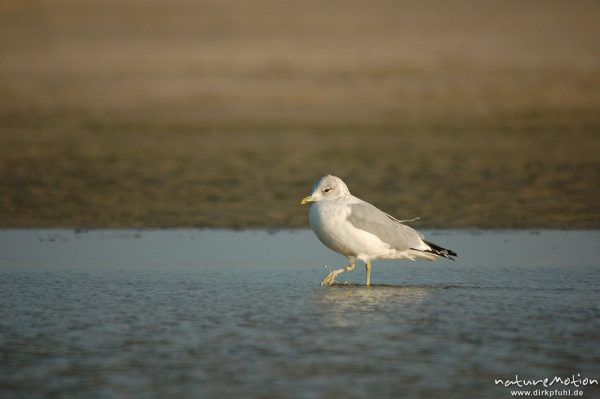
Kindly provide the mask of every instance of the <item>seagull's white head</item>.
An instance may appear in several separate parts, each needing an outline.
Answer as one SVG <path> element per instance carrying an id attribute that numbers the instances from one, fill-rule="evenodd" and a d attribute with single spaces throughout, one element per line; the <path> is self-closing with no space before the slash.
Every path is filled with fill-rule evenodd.
<path id="1" fill-rule="evenodd" d="M 301 204 L 313 202 L 332 200 L 349 196 L 350 194 L 349 190 L 345 183 L 338 177 L 330 175 L 327 175 L 320 178 L 313 186 L 311 195 L 302 199 Z"/>

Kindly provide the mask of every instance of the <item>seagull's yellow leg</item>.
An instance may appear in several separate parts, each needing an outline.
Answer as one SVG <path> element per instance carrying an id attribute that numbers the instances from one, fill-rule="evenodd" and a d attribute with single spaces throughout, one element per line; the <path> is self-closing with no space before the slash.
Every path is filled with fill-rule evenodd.
<path id="1" fill-rule="evenodd" d="M 366 286 L 370 286 L 370 281 L 371 265 L 370 261 L 368 261 L 365 263 L 366 273 Z"/>
<path id="2" fill-rule="evenodd" d="M 332 285 L 337 275 L 346 271 L 351 271 L 353 270 L 355 266 L 355 262 L 352 260 L 350 264 L 347 267 L 335 270 L 329 273 L 323 280 L 320 284 L 321 286 L 328 285 L 328 286 Z"/>

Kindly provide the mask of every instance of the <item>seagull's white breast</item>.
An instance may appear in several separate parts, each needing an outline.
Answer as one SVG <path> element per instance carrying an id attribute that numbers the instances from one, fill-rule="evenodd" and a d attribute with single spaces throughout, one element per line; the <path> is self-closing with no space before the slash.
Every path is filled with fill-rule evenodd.
<path id="1" fill-rule="evenodd" d="M 352 256 L 365 261 L 370 259 L 390 257 L 395 251 L 391 249 L 389 245 L 383 242 L 376 236 L 370 233 L 355 227 L 347 220 L 350 210 L 349 205 L 354 201 L 353 197 L 329 201 L 319 201 L 311 204 L 309 212 L 309 218 L 310 226 L 322 243 L 334 251 L 347 256 Z"/>

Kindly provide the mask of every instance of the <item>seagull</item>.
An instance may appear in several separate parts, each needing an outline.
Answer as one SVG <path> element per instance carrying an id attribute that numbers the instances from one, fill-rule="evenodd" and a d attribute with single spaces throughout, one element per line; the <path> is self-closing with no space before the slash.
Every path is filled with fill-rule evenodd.
<path id="1" fill-rule="evenodd" d="M 310 203 L 309 212 L 309 220 L 311 228 L 322 243 L 330 249 L 347 257 L 349 262 L 348 266 L 330 272 L 321 282 L 321 286 L 332 285 L 338 275 L 344 272 L 353 270 L 357 259 L 366 263 L 366 286 L 370 286 L 371 261 L 378 259 L 407 259 L 414 260 L 418 258 L 434 261 L 442 257 L 455 261 L 456 253 L 425 240 L 423 235 L 392 216 L 380 210 L 375 206 L 352 195 L 344 182 L 336 176 L 326 175 L 317 180 L 312 189 L 312 194 L 301 200 L 301 205 Z"/>

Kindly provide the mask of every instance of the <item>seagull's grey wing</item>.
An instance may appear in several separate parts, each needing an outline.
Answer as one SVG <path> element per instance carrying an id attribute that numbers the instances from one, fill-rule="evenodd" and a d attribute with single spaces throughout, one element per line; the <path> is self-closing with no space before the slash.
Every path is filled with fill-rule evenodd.
<path id="1" fill-rule="evenodd" d="M 354 227 L 368 232 L 375 235 L 381 240 L 396 249 L 401 251 L 412 248 L 418 249 L 423 246 L 422 236 L 417 231 L 410 227 L 401 223 L 372 205 L 366 202 L 350 205 L 350 213 L 347 219 Z"/>

